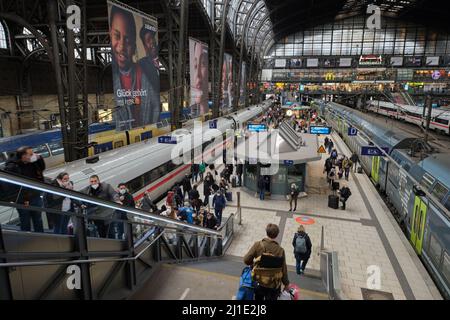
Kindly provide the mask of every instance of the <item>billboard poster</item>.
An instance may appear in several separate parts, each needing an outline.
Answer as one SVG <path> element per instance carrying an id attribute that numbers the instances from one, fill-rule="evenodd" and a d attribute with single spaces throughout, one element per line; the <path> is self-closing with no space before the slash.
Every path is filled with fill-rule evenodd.
<path id="1" fill-rule="evenodd" d="M 232 80 L 232 55 L 225 53 L 224 56 L 222 74 L 222 100 L 221 107 L 224 112 L 228 109 L 232 108 L 233 98 L 233 94 L 232 89 L 233 85 Z"/>
<path id="2" fill-rule="evenodd" d="M 340 58 L 339 61 L 339 67 L 351 67 L 352 65 L 352 58 Z"/>
<path id="3" fill-rule="evenodd" d="M 332 58 L 326 58 L 322 59 L 322 66 L 326 68 L 336 67 L 337 62 L 336 59 Z"/>
<path id="4" fill-rule="evenodd" d="M 411 67 L 420 67 L 422 63 L 422 59 L 421 57 L 409 56 L 407 57 L 403 57 L 405 58 L 404 62 L 404 66 Z"/>
<path id="5" fill-rule="evenodd" d="M 116 130 L 126 130 L 158 122 L 160 114 L 160 85 L 158 51 L 158 24 L 155 18 L 117 1 L 108 0 L 109 31 L 111 42 L 113 87 L 114 91 L 115 109 L 113 113 L 113 118 L 116 123 Z"/>
<path id="6" fill-rule="evenodd" d="M 275 59 L 275 62 L 274 67 L 277 68 L 284 68 L 286 67 L 286 63 L 287 63 L 286 59 Z"/>
<path id="7" fill-rule="evenodd" d="M 245 98 L 246 80 L 246 66 L 245 62 L 242 62 L 241 70 L 241 74 L 240 93 L 239 105 L 241 106 L 245 104 Z"/>
<path id="8" fill-rule="evenodd" d="M 190 105 L 192 117 L 197 117 L 208 112 L 208 104 L 209 94 L 208 89 L 209 85 L 208 78 L 208 45 L 190 37 L 189 42 L 190 70 Z"/>

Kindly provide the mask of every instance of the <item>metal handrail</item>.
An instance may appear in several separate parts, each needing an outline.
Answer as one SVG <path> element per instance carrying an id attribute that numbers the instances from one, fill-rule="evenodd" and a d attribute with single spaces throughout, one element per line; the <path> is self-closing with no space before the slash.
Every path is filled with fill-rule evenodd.
<path id="1" fill-rule="evenodd" d="M 0 267 L 8 267 L 31 266 L 55 265 L 66 264 L 75 264 L 84 263 L 107 262 L 116 262 L 136 260 L 156 242 L 166 231 L 163 231 L 149 244 L 135 256 L 123 258 L 109 259 L 102 259 L 98 258 L 96 259 L 92 259 L 61 261 L 36 261 L 20 262 L 0 263 Z M 151 236 L 151 233 L 147 238 Z"/>
<path id="2" fill-rule="evenodd" d="M 221 236 L 221 234 L 217 231 L 194 225 L 186 224 L 182 222 L 161 216 L 149 213 L 144 214 L 142 210 L 125 207 L 115 203 L 96 198 L 74 191 L 60 188 L 40 182 L 16 176 L 0 170 L 0 181 L 17 185 L 57 195 L 64 197 L 68 197 L 79 201 L 109 208 L 115 210 L 119 210 L 130 214 L 134 217 L 142 218 L 157 221 L 163 223 L 167 223 L 193 231 L 199 232 L 216 236 Z"/>

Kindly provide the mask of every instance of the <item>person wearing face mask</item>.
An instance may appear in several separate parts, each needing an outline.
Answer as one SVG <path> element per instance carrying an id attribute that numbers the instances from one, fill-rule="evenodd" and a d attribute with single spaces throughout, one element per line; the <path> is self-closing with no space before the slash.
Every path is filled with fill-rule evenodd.
<path id="1" fill-rule="evenodd" d="M 46 167 L 43 159 L 41 156 L 34 153 L 31 147 L 25 146 L 17 149 L 15 156 L 6 163 L 4 171 L 16 175 L 29 179 L 36 180 L 40 182 L 44 182 L 44 178 L 43 173 Z M 8 193 L 11 195 L 10 200 L 27 207 L 42 207 L 43 205 L 42 195 L 40 191 L 24 187 L 14 186 L 10 185 L 11 187 Z M 20 221 L 20 227 L 22 231 L 31 231 L 31 227 L 30 218 L 35 232 L 43 232 L 42 212 L 40 211 L 25 209 L 17 209 Z"/>
<path id="2" fill-rule="evenodd" d="M 47 203 L 50 208 L 54 208 L 63 212 L 75 212 L 75 202 L 71 198 L 65 197 L 60 196 L 52 194 L 47 194 Z M 54 234 L 68 234 L 67 230 L 70 218 L 70 216 L 68 215 L 54 214 Z M 73 184 L 68 173 L 62 171 L 52 182 L 51 184 L 58 187 L 70 190 L 73 190 Z M 49 215 L 47 212 L 47 216 Z"/>
<path id="3" fill-rule="evenodd" d="M 120 183 L 118 186 L 119 199 L 123 206 L 132 208 L 136 208 L 136 204 L 132 195 L 128 191 L 127 187 L 125 183 Z M 123 239 L 124 233 L 124 223 L 115 221 L 113 221 L 109 227 L 109 237 L 117 239 Z M 124 211 L 118 211 L 118 209 L 115 213 L 114 218 L 120 220 L 127 220 L 127 213 Z"/>
<path id="4" fill-rule="evenodd" d="M 118 203 L 122 204 L 119 198 L 119 195 L 115 192 L 113 187 L 107 183 L 101 183 L 99 177 L 96 175 L 92 175 L 89 179 L 90 185 L 82 190 L 82 192 L 90 196 L 98 198 L 104 200 Z M 100 237 L 106 237 L 108 224 L 106 220 L 98 220 L 99 218 L 104 219 L 109 219 L 114 215 L 114 211 L 108 208 L 102 206 L 98 206 L 90 204 L 85 204 L 84 207 L 86 207 L 88 217 L 96 227 Z"/>

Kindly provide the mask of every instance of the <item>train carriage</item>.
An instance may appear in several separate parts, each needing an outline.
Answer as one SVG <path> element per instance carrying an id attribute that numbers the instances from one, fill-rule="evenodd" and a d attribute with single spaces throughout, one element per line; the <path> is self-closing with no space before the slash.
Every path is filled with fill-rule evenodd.
<path id="1" fill-rule="evenodd" d="M 389 130 L 369 123 L 359 116 L 357 111 L 341 105 L 333 103 L 326 104 L 320 101 L 316 103 L 322 115 L 327 121 L 342 137 L 352 151 L 361 154 L 361 147 L 370 143 L 359 135 L 355 137 L 349 137 L 346 131 L 349 124 L 358 128 L 366 134 L 370 140 L 380 146 L 388 146 L 391 160 L 380 157 L 374 157 L 360 156 L 361 164 L 364 169 L 381 191 L 386 191 L 386 199 L 398 221 L 401 225 L 412 246 L 423 262 L 445 298 L 450 298 L 450 164 L 450 154 L 429 154 L 426 146 L 423 154 L 412 151 L 417 145 L 412 145 L 418 141 L 416 137 L 409 136 L 400 130 Z M 422 190 L 426 190 L 431 196 L 427 196 Z M 412 178 L 420 184 L 417 186 Z"/>

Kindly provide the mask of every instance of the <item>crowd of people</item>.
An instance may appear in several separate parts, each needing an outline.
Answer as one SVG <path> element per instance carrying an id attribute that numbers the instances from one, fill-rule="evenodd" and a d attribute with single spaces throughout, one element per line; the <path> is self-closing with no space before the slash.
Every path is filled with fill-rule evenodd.
<path id="1" fill-rule="evenodd" d="M 191 175 L 186 174 L 182 181 L 169 191 L 164 205 L 159 208 L 151 198 L 149 192 L 145 192 L 142 200 L 137 203 L 128 188 L 126 183 L 120 183 L 116 187 L 101 181 L 98 175 L 89 176 L 89 185 L 79 192 L 98 199 L 113 202 L 129 208 L 137 208 L 152 213 L 212 229 L 219 229 L 222 223 L 222 215 L 228 201 L 232 201 L 231 185 L 236 186 L 242 183 L 243 164 L 226 164 L 220 175 L 213 164 L 200 163 L 192 165 Z M 72 198 L 49 193 L 43 193 L 37 190 L 3 183 L 0 187 L 2 192 L 2 199 L 20 205 L 17 209 L 19 217 L 21 230 L 26 231 L 44 232 L 44 224 L 42 218 L 42 211 L 46 214 L 48 228 L 57 234 L 73 234 L 74 222 L 70 214 L 77 212 L 85 213 L 88 219 L 87 228 L 88 235 L 106 238 L 124 239 L 126 231 L 124 221 L 128 220 L 126 211 L 112 209 L 102 206 L 76 200 Z M 31 147 L 23 147 L 16 150 L 16 155 L 7 162 L 3 171 L 42 182 L 47 182 L 56 187 L 72 190 L 74 185 L 67 172 L 60 172 L 55 179 L 51 181 L 44 179 L 45 162 L 43 158 L 34 152 Z M 199 191 L 199 185 L 203 181 L 203 200 Z M 38 210 L 35 208 L 44 208 L 47 210 Z"/>
<path id="2" fill-rule="evenodd" d="M 326 174 L 327 180 L 331 190 L 335 191 L 339 189 L 339 183 L 344 177 L 345 182 L 342 182 L 342 186 L 339 191 L 340 196 L 340 200 L 342 203 L 341 209 L 346 210 L 346 203 L 351 194 L 351 192 L 346 182 L 347 181 L 349 180 L 349 176 L 352 166 L 356 170 L 359 160 L 358 155 L 354 152 L 350 158 L 344 155 L 339 156 L 336 148 L 334 148 L 334 142 L 330 139 L 327 136 L 324 140 L 324 145 L 328 152 L 329 156 L 326 160 L 324 166 L 324 173 Z"/>

